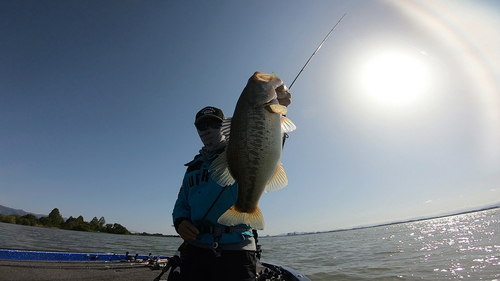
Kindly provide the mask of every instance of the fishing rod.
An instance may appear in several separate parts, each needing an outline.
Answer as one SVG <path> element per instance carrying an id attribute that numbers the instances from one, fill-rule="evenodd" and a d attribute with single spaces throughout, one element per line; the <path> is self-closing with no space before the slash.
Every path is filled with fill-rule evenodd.
<path id="1" fill-rule="evenodd" d="M 315 50 L 306 62 L 302 68 L 292 82 L 288 88 L 288 89 L 292 89 L 291 88 L 297 79 L 299 77 L 306 67 L 311 60 L 319 50 L 328 38 L 333 31 L 345 16 L 346 14 L 345 12 L 344 14 L 328 33 L 323 40 Z M 284 133 L 283 136 L 282 144 L 282 148 L 284 147 L 286 140 L 289 137 L 287 133 Z M 286 113 L 285 115 L 282 116 L 286 116 Z"/>
<path id="2" fill-rule="evenodd" d="M 347 14 L 345 13 L 333 27 L 326 36 L 316 49 L 309 58 L 297 75 L 292 82 L 288 88 L 289 88 L 290 90 L 294 83 L 301 74 L 311 60 L 319 50 L 328 38 L 333 31 L 345 16 Z"/>

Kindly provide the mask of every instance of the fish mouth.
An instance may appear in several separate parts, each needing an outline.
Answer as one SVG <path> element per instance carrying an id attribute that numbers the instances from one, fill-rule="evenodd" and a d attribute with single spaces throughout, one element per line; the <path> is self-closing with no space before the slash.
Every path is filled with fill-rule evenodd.
<path id="1" fill-rule="evenodd" d="M 270 105 L 278 103 L 276 89 L 285 83 L 278 77 L 274 75 L 269 74 L 260 72 L 255 72 L 253 76 L 249 80 L 261 85 L 260 86 L 262 91 L 258 98 L 260 101 L 255 103 L 255 107 L 266 107 Z"/>
<path id="2" fill-rule="evenodd" d="M 262 105 L 259 106 L 265 107 L 270 106 L 270 105 L 278 103 L 277 100 L 276 96 L 275 98 L 274 98 L 267 102 L 262 104 Z"/>

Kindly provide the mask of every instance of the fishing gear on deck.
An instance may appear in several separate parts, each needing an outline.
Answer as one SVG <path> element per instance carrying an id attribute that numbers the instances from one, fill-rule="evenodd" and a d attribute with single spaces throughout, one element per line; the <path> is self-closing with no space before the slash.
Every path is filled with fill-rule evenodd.
<path id="1" fill-rule="evenodd" d="M 165 273 L 171 269 L 173 270 L 170 274 L 168 280 L 174 280 L 179 278 L 180 274 L 180 268 L 179 266 L 181 262 L 180 252 L 187 246 L 187 242 L 183 242 L 176 252 L 172 258 L 168 258 L 168 262 L 167 262 L 166 266 L 164 266 L 161 272 L 153 281 L 160 281 L 160 279 Z M 172 279 L 171 277 L 172 274 Z"/>

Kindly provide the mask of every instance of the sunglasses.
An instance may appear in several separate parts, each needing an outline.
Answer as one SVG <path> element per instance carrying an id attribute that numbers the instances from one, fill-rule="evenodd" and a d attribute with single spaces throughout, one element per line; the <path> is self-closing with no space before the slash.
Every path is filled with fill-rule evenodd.
<path id="1" fill-rule="evenodd" d="M 209 123 L 204 123 L 196 124 L 196 126 L 197 130 L 201 131 L 205 131 L 206 130 L 210 127 L 214 129 L 220 129 L 222 127 L 222 123 L 220 122 L 213 122 Z"/>

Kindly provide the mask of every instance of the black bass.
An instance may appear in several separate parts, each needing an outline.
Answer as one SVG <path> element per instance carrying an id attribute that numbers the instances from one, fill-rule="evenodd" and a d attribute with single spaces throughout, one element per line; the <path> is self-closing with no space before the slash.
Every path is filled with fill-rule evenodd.
<path id="1" fill-rule="evenodd" d="M 287 107 L 279 104 L 277 99 L 276 88 L 283 86 L 283 81 L 279 78 L 269 74 L 259 72 L 255 72 L 248 82 L 239 98 L 232 118 L 227 120 L 223 125 L 223 130 L 227 134 L 228 123 L 230 122 L 229 138 L 226 150 L 211 164 L 210 171 L 214 171 L 212 176 L 222 187 L 238 182 L 238 195 L 237 202 L 217 220 L 220 224 L 231 226 L 245 224 L 260 230 L 264 229 L 264 220 L 258 203 L 263 193 L 280 189 L 288 185 L 288 179 L 280 161 L 282 153 L 282 142 L 283 134 L 295 130 L 295 125 L 286 117 Z"/>

